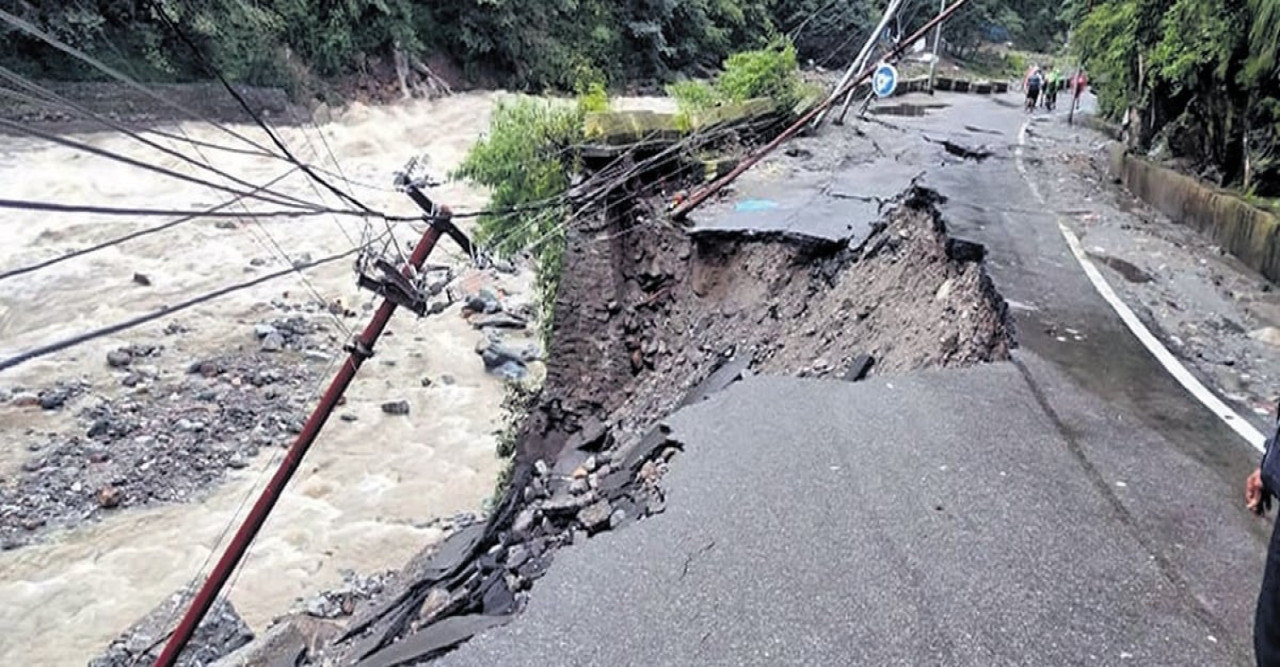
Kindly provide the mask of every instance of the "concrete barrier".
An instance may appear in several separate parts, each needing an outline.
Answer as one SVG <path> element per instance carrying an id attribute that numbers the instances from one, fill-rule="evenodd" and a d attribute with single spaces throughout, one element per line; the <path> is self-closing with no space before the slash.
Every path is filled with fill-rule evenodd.
<path id="1" fill-rule="evenodd" d="M 1273 282 L 1280 282 L 1280 217 L 1253 206 L 1237 196 L 1208 186 L 1191 177 L 1132 155 L 1118 147 L 1112 154 L 1111 167 L 1114 176 L 1136 196 L 1179 223 L 1193 227 L 1210 238 L 1218 245 Z"/>
<path id="2" fill-rule="evenodd" d="M 727 125 L 766 116 L 775 112 L 778 106 L 772 99 L 758 98 L 739 103 L 728 104 L 692 113 L 685 117 L 675 113 L 660 113 L 646 110 L 636 111 L 612 111 L 587 113 L 584 118 L 584 136 L 588 142 L 610 146 L 616 146 L 638 142 L 669 143 L 676 141 L 686 133 L 722 125 Z"/>

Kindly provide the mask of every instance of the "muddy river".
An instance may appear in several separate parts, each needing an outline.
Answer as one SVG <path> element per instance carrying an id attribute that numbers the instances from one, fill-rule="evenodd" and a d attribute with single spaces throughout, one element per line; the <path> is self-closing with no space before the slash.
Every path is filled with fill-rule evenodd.
<path id="1" fill-rule="evenodd" d="M 485 373 L 473 348 L 481 335 L 452 310 L 439 317 L 396 316 L 375 360 L 361 370 L 343 410 L 357 421 L 331 421 L 271 517 L 237 578 L 230 599 L 257 631 L 298 599 L 340 583 L 343 569 L 368 572 L 397 567 L 436 536 L 430 518 L 477 509 L 491 492 L 499 465 L 493 448 L 503 390 L 501 380 Z M 193 503 L 122 510 L 0 554 L 0 664 L 83 665 L 120 631 L 201 572 L 280 455 L 272 448 Z M 275 246 L 317 258 L 348 249 L 364 230 L 362 220 L 325 217 L 224 228 L 205 218 L 0 283 L 0 358 L 251 277 L 254 257 L 268 260 L 261 272 L 285 266 Z M 497 94 L 469 93 L 440 100 L 347 109 L 320 127 L 283 128 L 280 135 L 301 159 L 332 168 L 330 148 L 355 194 L 376 209 L 411 215 L 417 211 L 408 199 L 388 188 L 392 172 L 412 156 L 427 153 L 436 174 L 454 167 L 486 127 Z M 318 293 L 354 306 L 371 300 L 357 289 L 350 261 L 308 269 L 309 287 L 294 275 L 241 291 L 172 316 L 191 330 L 181 337 L 163 336 L 164 320 L 0 372 L 0 388 L 45 386 L 54 379 L 85 380 L 92 394 L 109 397 L 126 390 L 104 361 L 107 352 L 127 343 L 163 343 L 165 363 L 180 366 L 203 355 L 256 345 L 251 332 L 269 302 L 285 293 Z M 107 206 L 193 210 L 221 203 L 227 195 L 39 140 L 6 137 L 0 145 L 0 197 Z M 155 224 L 163 219 L 4 212 L 0 270 L 39 261 Z M 27 457 L 27 430 L 75 430 L 75 410 L 48 412 L 0 404 L 0 481 L 15 472 Z M 219 168 L 254 184 L 286 172 L 287 164 L 270 158 L 206 149 L 203 156 Z M 79 134 L 74 139 L 186 173 L 201 173 L 117 133 Z M 458 209 L 481 208 L 487 193 L 465 184 L 447 183 L 433 194 Z M 237 141 L 209 124 L 192 122 L 170 129 L 204 141 L 230 145 Z M 314 201 L 319 196 L 304 178 L 294 174 L 277 185 L 279 191 Z M 501 278 L 514 299 L 531 299 L 532 274 Z M 413 405 L 408 417 L 383 415 L 380 403 L 404 399 Z M 465 259 L 442 243 L 432 261 Z M 266 136 L 250 126 L 232 128 L 267 144 Z M 145 290 L 131 282 L 135 272 L 151 278 Z M 405 225 L 399 237 L 409 244 L 416 234 Z M 422 377 L 455 379 L 423 387 Z M 353 330 L 362 325 L 367 313 L 347 320 Z"/>

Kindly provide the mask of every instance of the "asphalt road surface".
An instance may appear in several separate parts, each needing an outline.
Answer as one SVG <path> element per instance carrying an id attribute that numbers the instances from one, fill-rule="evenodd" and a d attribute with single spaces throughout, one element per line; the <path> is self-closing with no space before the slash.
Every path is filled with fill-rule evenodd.
<path id="1" fill-rule="evenodd" d="M 476 638 L 443 660 L 444 665 L 1252 665 L 1251 620 L 1270 524 L 1242 509 L 1241 482 L 1257 461 L 1256 452 L 1168 376 L 1091 287 L 1057 228 L 1058 213 L 1038 206 L 1026 182 L 1038 178 L 1035 150 L 1027 149 L 1024 176 L 1016 167 L 1013 148 L 1026 117 L 1015 98 L 938 95 L 946 106 L 922 115 L 885 116 L 865 128 L 877 151 L 870 159 L 838 161 L 826 177 L 795 181 L 792 197 L 822 204 L 786 220 L 787 229 L 829 235 L 847 223 L 839 202 L 862 214 L 874 193 L 901 187 L 916 173 L 950 199 L 944 208 L 953 234 L 985 243 L 996 286 L 1013 305 L 1021 347 L 1012 362 L 852 384 L 785 378 L 753 378 L 669 420 L 688 448 L 671 466 L 667 514 L 560 552 L 548 576 L 536 585 L 527 612 L 508 626 Z M 992 155 L 981 161 L 954 156 L 940 142 L 985 146 Z M 764 199 L 768 185 L 744 178 L 737 200 Z"/>

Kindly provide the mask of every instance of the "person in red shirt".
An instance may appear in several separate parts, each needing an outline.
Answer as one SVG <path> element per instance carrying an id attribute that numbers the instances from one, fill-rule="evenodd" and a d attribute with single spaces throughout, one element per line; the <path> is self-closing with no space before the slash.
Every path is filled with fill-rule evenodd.
<path id="1" fill-rule="evenodd" d="M 1084 90 L 1088 84 L 1088 80 L 1087 75 L 1083 69 L 1080 69 L 1075 77 L 1073 84 L 1073 98 L 1076 111 L 1079 109 L 1080 100 Z"/>

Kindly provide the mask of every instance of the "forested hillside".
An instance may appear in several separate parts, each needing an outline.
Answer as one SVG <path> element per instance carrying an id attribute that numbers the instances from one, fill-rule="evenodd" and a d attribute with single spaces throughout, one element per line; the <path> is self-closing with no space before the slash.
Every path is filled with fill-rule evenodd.
<path id="1" fill-rule="evenodd" d="M 1090 67 L 1103 111 L 1117 120 L 1128 119 L 1134 145 L 1159 157 L 1178 158 L 1206 178 L 1262 196 L 1280 196 L 1280 48 L 1280 0 L 1076 0 L 1070 8 L 1077 30 L 1072 44 Z"/>
<path id="2" fill-rule="evenodd" d="M 572 89 L 585 83 L 668 82 L 678 73 L 701 74 L 718 67 L 729 54 L 755 48 L 784 36 L 793 38 L 801 63 L 811 60 L 838 69 L 849 62 L 887 3 L 868 0 L 202 0 L 19 0 L 3 4 L 19 18 L 131 75 L 147 81 L 189 81 L 209 78 L 190 52 L 161 21 L 154 5 L 158 4 L 231 79 L 247 83 L 290 87 L 303 77 L 322 79 L 359 72 L 389 59 L 396 46 L 411 54 L 444 56 L 471 76 L 516 89 Z M 1004 35 L 1031 48 L 1046 49 L 1065 35 L 1056 4 L 1045 0 L 974 0 L 948 27 L 947 41 L 954 53 L 970 53 L 995 26 Z M 57 79 L 92 79 L 101 75 L 39 39 L 0 22 L 1 63 L 29 76 Z M 936 0 L 909 0 L 890 31 L 900 35 L 924 23 L 939 8 Z"/>

